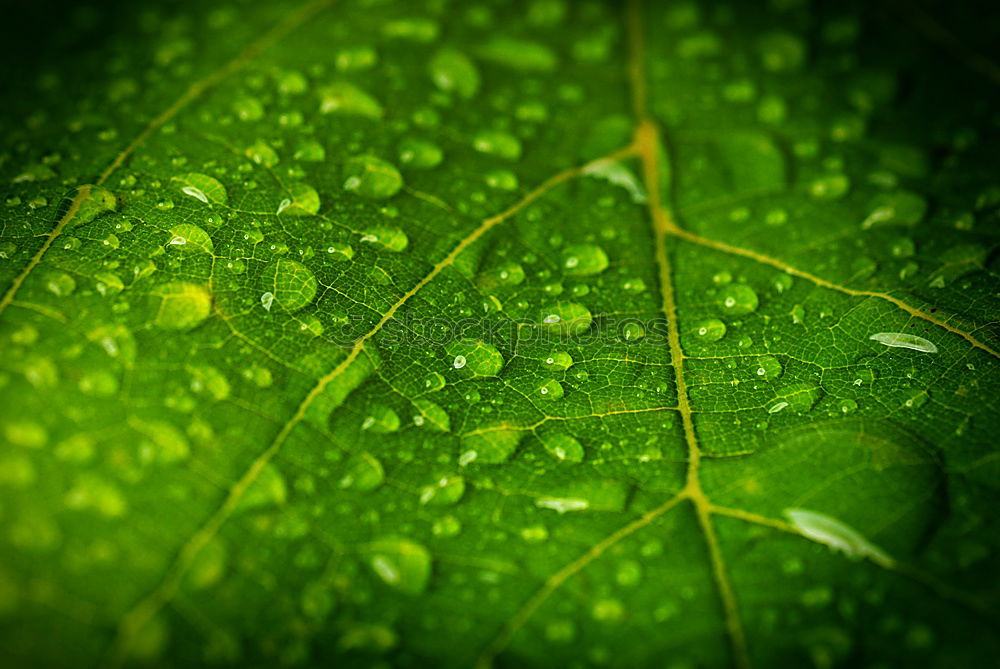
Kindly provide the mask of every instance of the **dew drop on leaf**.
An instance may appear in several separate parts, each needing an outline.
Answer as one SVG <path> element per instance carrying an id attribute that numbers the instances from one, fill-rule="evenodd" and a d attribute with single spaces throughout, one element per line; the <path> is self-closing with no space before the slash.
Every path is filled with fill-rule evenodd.
<path id="1" fill-rule="evenodd" d="M 317 292 L 318 284 L 314 275 L 306 266 L 296 261 L 280 259 L 264 271 L 263 276 L 264 286 L 272 296 L 272 300 L 287 311 L 297 311 L 311 303 Z M 261 302 L 268 308 L 263 297 Z"/>
<path id="2" fill-rule="evenodd" d="M 497 349 L 491 344 L 476 340 L 457 340 L 445 345 L 445 351 L 452 360 L 452 367 L 475 376 L 496 376 L 503 369 L 504 359 Z"/>
<path id="3" fill-rule="evenodd" d="M 460 501 L 465 492 L 465 482 L 463 476 L 453 475 L 440 478 L 432 484 L 421 488 L 420 501 L 421 505 L 442 506 L 451 505 Z"/>
<path id="4" fill-rule="evenodd" d="M 714 342 L 720 340 L 726 333 L 726 325 L 721 321 L 717 319 L 705 319 L 695 323 L 692 327 L 691 331 L 696 340 L 706 342 Z"/>
<path id="5" fill-rule="evenodd" d="M 185 330 L 193 328 L 207 318 L 211 310 L 212 299 L 207 289 L 199 285 L 185 282 L 175 281 L 159 286 L 154 294 L 161 298 L 160 304 L 155 319 L 156 324 L 161 328 L 179 330 Z"/>
<path id="6" fill-rule="evenodd" d="M 397 252 L 402 252 L 408 247 L 409 243 L 408 237 L 404 231 L 396 227 L 391 227 L 379 226 L 366 229 L 361 239 L 362 242 L 375 243 L 390 251 Z"/>
<path id="7" fill-rule="evenodd" d="M 501 131 L 482 131 L 475 134 L 473 138 L 473 146 L 478 152 L 511 161 L 520 159 L 522 152 L 521 141 L 509 133 Z"/>
<path id="8" fill-rule="evenodd" d="M 754 374 L 757 378 L 764 380 L 773 380 L 779 378 L 783 371 L 783 367 L 779 361 L 773 356 L 763 356 L 757 359 Z"/>
<path id="9" fill-rule="evenodd" d="M 339 487 L 346 489 L 351 489 L 366 492 L 376 489 L 382 485 L 385 477 L 382 464 L 376 457 L 366 452 L 351 457 L 347 462 L 344 468 L 344 472 L 339 481 Z"/>
<path id="10" fill-rule="evenodd" d="M 227 204 L 228 197 L 225 187 L 215 178 L 199 173 L 190 173 L 174 178 L 179 185 L 182 193 L 206 203 Z"/>
<path id="11" fill-rule="evenodd" d="M 540 438 L 546 451 L 559 461 L 578 462 L 582 462 L 584 458 L 584 449 L 578 440 L 571 436 L 561 432 L 547 432 L 542 434 Z"/>
<path id="12" fill-rule="evenodd" d="M 361 425 L 361 429 L 369 431 L 376 434 L 385 434 L 394 432 L 399 429 L 401 422 L 399 416 L 392 408 L 381 404 L 377 404 L 370 407 Z"/>
<path id="13" fill-rule="evenodd" d="M 376 119 L 381 119 L 384 114 L 384 109 L 377 99 L 368 92 L 354 84 L 347 82 L 338 82 L 319 89 L 321 114 L 334 114 L 351 115 Z"/>
<path id="14" fill-rule="evenodd" d="M 572 356 L 564 351 L 554 351 L 542 360 L 543 364 L 546 368 L 559 371 L 563 371 L 570 368 L 574 363 Z"/>
<path id="15" fill-rule="evenodd" d="M 435 53 L 429 62 L 428 69 L 431 79 L 440 90 L 447 92 L 453 92 L 466 99 L 473 97 L 480 88 L 480 75 L 477 66 L 463 53 L 453 48 L 443 48 Z"/>
<path id="16" fill-rule="evenodd" d="M 564 393 L 563 385 L 554 379 L 549 379 L 537 384 L 535 393 L 543 399 L 550 400 L 560 399 Z"/>
<path id="17" fill-rule="evenodd" d="M 889 332 L 883 332 L 870 335 L 869 339 L 876 341 L 888 347 L 904 348 L 926 353 L 934 353 L 938 352 L 937 346 L 932 342 L 922 337 L 905 333 Z"/>
<path id="18" fill-rule="evenodd" d="M 725 315 L 742 316 L 756 311 L 760 301 L 755 291 L 747 285 L 741 284 L 730 284 L 719 292 L 717 303 Z"/>
<path id="19" fill-rule="evenodd" d="M 566 274 L 572 276 L 588 276 L 602 273 L 609 265 L 609 260 L 605 252 L 600 246 L 585 244 L 567 246 L 562 251 L 562 265 Z"/>
<path id="20" fill-rule="evenodd" d="M 343 188 L 347 190 L 353 192 L 366 199 L 379 200 L 388 199 L 397 193 L 403 187 L 403 179 L 397 168 L 393 164 L 368 154 L 352 157 L 345 164 Z"/>
<path id="21" fill-rule="evenodd" d="M 563 335 L 577 335 L 587 331 L 590 327 L 593 319 L 590 310 L 576 302 L 562 301 L 551 304 L 539 313 L 539 321 L 545 329 Z"/>
<path id="22" fill-rule="evenodd" d="M 441 164 L 443 160 L 443 152 L 439 146 L 429 141 L 415 138 L 406 138 L 400 142 L 397 153 L 401 164 L 415 169 L 431 169 Z"/>
<path id="23" fill-rule="evenodd" d="M 212 255 L 214 254 L 214 245 L 211 238 L 205 230 L 196 225 L 184 223 L 177 225 L 170 229 L 171 239 L 167 242 L 170 247 L 186 250 L 197 250 Z"/>
<path id="24" fill-rule="evenodd" d="M 370 543 L 366 547 L 368 563 L 372 570 L 387 586 L 409 595 L 420 595 L 427 587 L 431 572 L 431 555 L 425 547 L 409 539 L 392 537 L 388 537 Z"/>

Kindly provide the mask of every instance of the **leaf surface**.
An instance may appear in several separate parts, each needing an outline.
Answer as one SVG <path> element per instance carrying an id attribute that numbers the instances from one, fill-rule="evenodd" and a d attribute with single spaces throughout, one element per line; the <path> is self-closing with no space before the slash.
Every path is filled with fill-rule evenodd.
<path id="1" fill-rule="evenodd" d="M 659 2 L 312 2 L 180 3 L 77 12 L 45 38 L 53 46 L 17 78 L 1 116 L 0 180 L 8 193 L 0 235 L 0 439 L 0 654 L 13 666 L 231 665 L 382 666 L 980 666 L 996 656 L 998 353 L 996 70 L 977 20 L 957 6 L 940 18 L 914 6 Z M 26 37 L 9 37 L 7 69 Z"/>

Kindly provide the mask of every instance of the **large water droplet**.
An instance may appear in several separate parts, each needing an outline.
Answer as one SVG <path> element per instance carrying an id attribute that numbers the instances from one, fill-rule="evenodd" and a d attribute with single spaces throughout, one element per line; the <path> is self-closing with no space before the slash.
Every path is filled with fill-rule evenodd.
<path id="1" fill-rule="evenodd" d="M 186 330 L 194 327 L 206 319 L 210 313 L 212 300 L 209 291 L 201 285 L 177 281 L 165 284 L 156 288 L 154 294 L 162 299 L 155 318 L 155 323 L 160 327 L 168 329 Z"/>
<path id="2" fill-rule="evenodd" d="M 496 376 L 503 369 L 504 359 L 497 349 L 493 345 L 477 340 L 458 340 L 445 345 L 445 351 L 452 360 L 452 368 L 459 369 L 476 376 Z"/>
<path id="3" fill-rule="evenodd" d="M 461 97 L 467 99 L 473 97 L 479 89 L 480 83 L 480 77 L 478 68 L 464 53 L 452 48 L 445 48 L 438 51 L 431 59 L 429 63 L 429 72 L 432 80 L 437 87 L 446 92 L 455 92 Z"/>
<path id="4" fill-rule="evenodd" d="M 424 546 L 408 539 L 391 537 L 378 540 L 369 544 L 366 551 L 369 555 L 368 563 L 377 576 L 387 585 L 408 595 L 419 595 L 426 589 L 431 573 L 431 555 Z"/>
<path id="5" fill-rule="evenodd" d="M 543 327 L 548 330 L 564 336 L 581 334 L 589 329 L 593 320 L 591 312 L 585 307 L 577 303 L 565 301 L 561 301 L 550 305 L 542 310 L 539 315 L 539 319 Z"/>
<path id="6" fill-rule="evenodd" d="M 281 259 L 267 268 L 263 274 L 264 287 L 273 295 L 273 299 L 283 308 L 289 311 L 295 311 L 301 309 L 311 303 L 317 292 L 318 284 L 312 271 L 304 265 L 296 261 Z"/>
<path id="7" fill-rule="evenodd" d="M 567 275 L 589 276 L 601 273 L 608 267 L 609 261 L 605 252 L 600 246 L 585 244 L 567 246 L 562 252 L 562 265 Z"/>
<path id="8" fill-rule="evenodd" d="M 346 162 L 344 174 L 345 175 L 344 188 L 368 199 L 380 200 L 389 198 L 396 194 L 403 187 L 403 179 L 396 167 L 392 164 L 369 154 L 352 157 Z"/>
<path id="9" fill-rule="evenodd" d="M 724 313 L 731 316 L 742 316 L 756 311 L 760 301 L 755 291 L 747 285 L 741 284 L 731 284 L 719 291 L 717 303 Z"/>

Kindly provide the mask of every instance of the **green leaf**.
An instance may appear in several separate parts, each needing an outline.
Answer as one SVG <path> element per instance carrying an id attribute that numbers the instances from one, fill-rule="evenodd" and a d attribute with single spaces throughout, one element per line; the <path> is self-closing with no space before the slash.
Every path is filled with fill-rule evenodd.
<path id="1" fill-rule="evenodd" d="M 95 4 L 53 14 L 50 3 L 16 3 L 6 16 L 0 181 L 6 185 L 0 246 L 0 657 L 3 666 L 687 667 L 990 666 L 998 653 L 1000 350 L 998 82 L 994 16 L 973 4 L 662 2 L 308 0 L 304 4 L 171 2 Z"/>

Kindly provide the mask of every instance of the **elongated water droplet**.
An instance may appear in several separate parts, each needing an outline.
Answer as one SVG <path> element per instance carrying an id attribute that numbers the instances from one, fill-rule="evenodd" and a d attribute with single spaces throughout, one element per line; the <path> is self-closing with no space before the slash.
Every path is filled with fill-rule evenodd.
<path id="1" fill-rule="evenodd" d="M 784 514 L 796 528 L 809 538 L 855 559 L 867 558 L 880 565 L 891 568 L 895 566 L 894 560 L 883 550 L 871 542 L 853 528 L 838 520 L 822 513 L 804 509 L 785 509 Z"/>
<path id="2" fill-rule="evenodd" d="M 914 335 L 904 333 L 888 332 L 872 334 L 868 339 L 876 341 L 886 346 L 891 347 L 904 348 L 927 353 L 935 353 L 939 351 L 935 344 L 924 338 Z"/>

